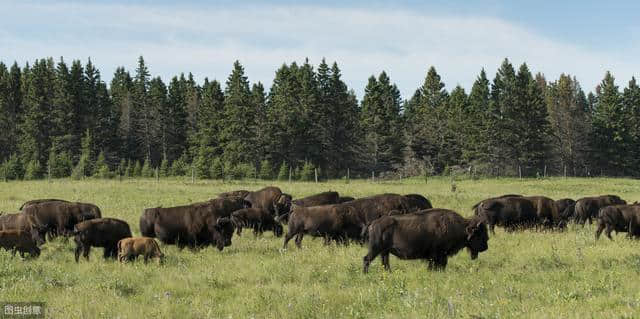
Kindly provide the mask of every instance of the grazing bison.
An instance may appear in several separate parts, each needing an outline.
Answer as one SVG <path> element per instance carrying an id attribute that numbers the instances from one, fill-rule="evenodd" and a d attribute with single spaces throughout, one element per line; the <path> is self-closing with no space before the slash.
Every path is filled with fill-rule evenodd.
<path id="1" fill-rule="evenodd" d="M 558 227 L 558 228 L 562 229 L 566 227 L 566 222 L 563 222 L 558 211 L 556 206 L 555 201 L 550 198 L 543 196 L 527 196 L 523 198 L 531 201 L 536 212 L 538 219 L 538 225 L 543 227 L 550 228 Z"/>
<path id="2" fill-rule="evenodd" d="M 356 225 L 353 218 L 355 211 L 353 207 L 341 205 L 327 205 L 307 207 L 300 206 L 293 204 L 291 212 L 288 221 L 288 231 L 285 237 L 283 246 L 286 250 L 289 241 L 295 236 L 296 247 L 301 248 L 301 243 L 305 233 L 315 237 L 324 237 L 326 245 L 332 240 L 344 241 L 348 236 L 359 232 L 360 226 Z"/>
<path id="3" fill-rule="evenodd" d="M 561 219 L 565 222 L 574 217 L 575 213 L 575 203 L 576 203 L 573 199 L 567 198 L 563 198 L 565 199 L 560 199 L 555 201 L 555 203 L 556 207 Z"/>
<path id="4" fill-rule="evenodd" d="M 231 213 L 237 210 L 250 207 L 250 203 L 242 198 L 240 197 L 226 197 L 213 199 L 207 202 L 196 203 L 191 205 L 180 206 L 168 208 L 157 207 L 155 208 L 148 208 L 143 211 L 139 221 L 139 225 L 142 236 L 149 237 L 157 237 L 155 230 L 157 217 L 160 216 L 159 212 L 171 211 L 175 211 L 175 213 L 167 213 L 178 216 L 184 212 L 194 209 L 198 210 L 203 207 L 208 208 L 210 212 L 215 212 L 215 217 L 230 217 Z M 187 240 L 184 233 L 182 233 L 182 239 Z M 210 238 L 205 240 L 205 242 L 210 243 Z M 180 244 L 181 246 L 188 245 L 183 241 L 184 245 Z M 195 243 L 190 243 L 189 245 L 195 245 Z"/>
<path id="5" fill-rule="evenodd" d="M 392 211 L 397 211 L 397 213 L 406 213 L 416 211 L 418 210 L 412 200 L 404 196 L 396 194 L 382 194 L 358 199 L 338 205 L 340 205 L 353 208 L 355 212 L 355 219 L 360 228 L 359 234 L 363 230 L 373 221 L 382 216 L 387 215 Z"/>
<path id="6" fill-rule="evenodd" d="M 246 190 L 236 190 L 234 191 L 233 191 L 221 193 L 217 196 L 220 198 L 239 197 L 244 198 L 251 192 Z"/>
<path id="7" fill-rule="evenodd" d="M 278 216 L 289 212 L 292 200 L 291 196 L 282 192 L 278 187 L 269 186 L 254 192 L 250 192 L 245 198 L 252 205 L 249 207 L 265 209 L 274 216 Z"/>
<path id="8" fill-rule="evenodd" d="M 153 238 L 145 237 L 131 237 L 122 239 L 117 243 L 118 253 L 118 260 L 121 262 L 130 261 L 136 258 L 141 254 L 144 258 L 144 263 L 146 264 L 150 258 L 158 258 L 158 263 L 163 263 L 164 255 L 161 251 L 157 243 Z"/>
<path id="9" fill-rule="evenodd" d="M 24 203 L 20 206 L 19 210 L 23 210 L 26 207 L 30 205 L 43 203 L 48 202 L 64 202 L 68 203 L 70 201 L 59 199 L 38 199 L 34 200 L 31 200 Z"/>
<path id="10" fill-rule="evenodd" d="M 414 213 L 396 216 L 384 216 L 376 220 L 368 226 L 368 253 L 363 259 L 363 271 L 367 274 L 370 263 L 380 254 L 386 270 L 390 271 L 389 254 L 393 254 L 401 259 L 426 259 L 431 269 L 444 269 L 447 264 L 448 257 L 455 255 L 458 251 L 466 247 L 469 251 L 472 259 L 476 259 L 479 253 L 488 250 L 488 239 L 487 228 L 481 219 L 476 216 L 471 219 L 466 219 L 454 211 L 443 209 L 430 209 Z"/>
<path id="11" fill-rule="evenodd" d="M 404 196 L 409 199 L 411 209 L 419 210 L 423 210 L 432 208 L 433 207 L 431 203 L 428 199 L 423 196 L 419 194 L 409 194 Z"/>
<path id="12" fill-rule="evenodd" d="M 337 204 L 338 203 L 344 203 L 349 202 L 355 200 L 355 198 L 353 197 L 347 196 L 341 197 L 343 196 L 339 197 Z"/>
<path id="13" fill-rule="evenodd" d="M 37 223 L 48 228 L 48 232 L 50 236 L 62 235 L 66 235 L 73 230 L 74 225 L 83 221 L 97 218 L 101 218 L 101 211 L 96 205 L 87 203 L 68 202 L 56 201 L 48 201 L 24 206 L 23 213 L 34 217 Z"/>
<path id="14" fill-rule="evenodd" d="M 189 205 L 166 208 L 157 208 L 145 209 L 140 219 L 141 229 L 143 236 L 156 237 L 165 244 L 175 244 L 182 248 L 186 246 L 193 248 L 214 243 L 220 251 L 226 246 L 231 245 L 231 239 L 235 228 L 229 217 L 233 211 L 245 208 L 244 200 L 237 198 L 220 198 L 205 202 L 197 203 Z"/>
<path id="15" fill-rule="evenodd" d="M 231 220 L 235 225 L 237 234 L 241 235 L 243 227 L 252 228 L 255 236 L 261 234 L 267 230 L 271 230 L 276 237 L 281 237 L 283 233 L 283 227 L 268 211 L 258 208 L 246 208 L 235 211 L 231 215 Z"/>
<path id="16" fill-rule="evenodd" d="M 13 213 L 11 214 L 7 214 L 0 216 L 0 230 L 21 230 L 30 231 L 34 228 L 45 231 L 46 233 L 46 228 L 38 224 L 35 217 L 21 213 Z"/>
<path id="17" fill-rule="evenodd" d="M 592 224 L 592 219 L 597 218 L 599 210 L 604 207 L 614 205 L 623 205 L 628 204 L 618 196 L 614 195 L 601 195 L 603 196 L 592 197 L 588 197 L 582 198 L 576 201 L 575 208 L 575 222 L 584 225 L 587 220 Z"/>
<path id="18" fill-rule="evenodd" d="M 475 215 L 477 215 L 479 210 L 478 208 L 483 202 L 492 200 L 505 198 L 514 197 L 523 197 L 523 195 L 515 194 L 507 194 L 496 197 L 488 198 L 481 201 L 477 203 L 472 206 L 472 211 L 473 211 Z"/>
<path id="19" fill-rule="evenodd" d="M 98 218 L 81 222 L 75 225 L 73 233 L 76 244 L 75 255 L 75 261 L 78 262 L 81 251 L 83 255 L 88 261 L 91 247 L 103 247 L 104 251 L 103 255 L 105 259 L 110 258 L 115 258 L 118 252 L 117 243 L 122 239 L 132 236 L 129 225 L 124 221 L 112 218 Z"/>
<path id="20" fill-rule="evenodd" d="M 537 224 L 538 218 L 535 208 L 531 200 L 520 197 L 500 197 L 482 201 L 475 207 L 476 215 L 485 221 L 492 233 L 495 234 L 495 225 L 503 227 L 510 231 L 512 231 L 519 227 L 530 227 Z"/>
<path id="21" fill-rule="evenodd" d="M 36 230 L 28 231 L 16 229 L 12 229 L 10 230 L 4 230 L 0 231 L 0 247 L 1 247 L 7 250 L 11 250 L 14 257 L 16 252 L 20 252 L 21 257 L 25 257 L 25 253 L 29 253 L 31 257 L 36 257 L 40 255 L 40 251 L 39 246 L 44 244 L 44 235 L 40 232 Z"/>
<path id="22" fill-rule="evenodd" d="M 627 237 L 631 238 L 640 237 L 640 205 L 635 204 L 631 205 L 613 205 L 600 208 L 599 215 L 598 227 L 595 235 L 598 240 L 602 232 L 602 231 L 606 229 L 606 236 L 612 241 L 611 233 L 612 231 L 621 232 L 627 232 Z"/>
<path id="23" fill-rule="evenodd" d="M 338 192 L 333 191 L 325 192 L 298 199 L 292 201 L 293 204 L 306 207 L 333 204 L 337 204 L 340 198 Z"/>

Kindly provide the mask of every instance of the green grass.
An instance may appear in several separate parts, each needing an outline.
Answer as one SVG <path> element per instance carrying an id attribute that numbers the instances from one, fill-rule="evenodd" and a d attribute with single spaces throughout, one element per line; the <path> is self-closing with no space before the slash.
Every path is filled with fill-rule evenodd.
<path id="1" fill-rule="evenodd" d="M 593 226 L 582 228 L 571 225 L 565 233 L 526 232 L 506 233 L 500 230 L 489 240 L 489 250 L 472 262 L 465 250 L 451 259 L 445 272 L 428 271 L 425 262 L 391 259 L 392 273 L 383 272 L 380 259 L 375 260 L 368 275 L 362 274 L 362 259 L 367 249 L 358 245 L 324 247 L 321 240 L 305 237 L 302 251 L 291 244 L 286 251 L 281 250 L 282 238 L 274 238 L 270 232 L 255 240 L 250 231 L 233 239 L 233 245 L 222 252 L 210 247 L 197 252 L 160 245 L 167 257 L 164 265 L 138 262 L 124 265 L 102 259 L 101 249 L 92 249 L 91 261 L 75 264 L 73 257 L 74 241 L 56 240 L 44 245 L 41 258 L 23 260 L 0 250 L 0 301 L 43 301 L 47 303 L 47 316 L 57 318 L 140 317 L 255 318 L 334 318 L 351 317 L 468 318 L 472 317 L 495 318 L 632 318 L 640 315 L 640 242 L 628 240 L 621 234 L 610 241 L 603 237 L 596 243 Z M 51 197 L 96 203 L 106 216 L 121 218 L 129 222 L 135 234 L 139 234 L 138 219 L 143 208 L 161 206 L 167 207 L 213 198 L 219 192 L 242 188 L 259 189 L 268 183 L 231 183 L 173 180 L 78 181 L 54 180 L 48 181 L 0 183 L 0 211 L 15 211 L 25 200 Z M 457 191 L 453 193 L 448 179 L 406 180 L 402 182 L 372 183 L 363 181 L 315 183 L 275 183 L 295 198 L 329 190 L 337 190 L 342 194 L 357 197 L 386 192 L 401 193 L 419 193 L 427 196 L 435 206 L 453 209 L 464 215 L 470 215 L 470 205 L 481 199 L 504 193 L 537 194 L 556 198 L 616 193 L 628 201 L 640 200 L 640 182 L 627 179 L 554 179 L 543 180 L 494 179 L 457 181 Z"/>

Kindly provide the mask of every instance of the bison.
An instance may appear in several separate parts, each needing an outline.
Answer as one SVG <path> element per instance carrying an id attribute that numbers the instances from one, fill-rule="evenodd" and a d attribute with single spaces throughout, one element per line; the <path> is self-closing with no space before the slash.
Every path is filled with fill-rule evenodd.
<path id="1" fill-rule="evenodd" d="M 555 201 L 555 205 L 559 215 L 561 219 L 565 222 L 569 221 L 570 219 L 574 217 L 575 213 L 575 204 L 576 202 L 572 199 L 568 198 L 564 198 Z"/>
<path id="2" fill-rule="evenodd" d="M 550 198 L 543 196 L 527 196 L 523 198 L 531 201 L 535 210 L 538 219 L 538 223 L 537 225 L 548 228 L 552 228 L 557 227 L 561 229 L 566 228 L 566 222 L 562 220 L 554 200 Z"/>
<path id="3" fill-rule="evenodd" d="M 231 221 L 235 224 L 237 234 L 241 235 L 243 227 L 252 228 L 255 236 L 257 236 L 267 230 L 271 230 L 276 237 L 281 237 L 283 233 L 283 227 L 268 211 L 258 208 L 245 208 L 236 211 L 231 214 Z"/>
<path id="4" fill-rule="evenodd" d="M 278 187 L 269 186 L 254 192 L 250 192 L 244 199 L 248 201 L 251 205 L 250 207 L 264 209 L 274 216 L 278 216 L 289 212 L 292 200 L 291 196 L 282 192 Z"/>
<path id="5" fill-rule="evenodd" d="M 164 255 L 161 251 L 157 243 L 153 238 L 145 237 L 131 237 L 122 239 L 117 243 L 118 253 L 118 260 L 121 262 L 130 261 L 136 258 L 141 254 L 144 258 L 144 263 L 146 264 L 150 258 L 158 258 L 158 263 L 163 263 Z"/>
<path id="6" fill-rule="evenodd" d="M 341 205 L 327 205 L 307 207 L 299 206 L 294 204 L 288 220 L 288 231 L 285 237 L 283 246 L 286 250 L 289 241 L 295 236 L 296 247 L 301 248 L 301 243 L 305 234 L 318 237 L 324 237 L 326 245 L 332 240 L 345 241 L 348 236 L 359 233 L 360 227 L 354 223 L 355 211 L 353 207 Z"/>
<path id="7" fill-rule="evenodd" d="M 44 244 L 44 236 L 42 232 L 35 229 L 31 231 L 16 229 L 12 229 L 10 230 L 4 230 L 0 231 L 0 247 L 1 247 L 7 250 L 11 250 L 13 255 L 15 256 L 16 252 L 20 252 L 21 257 L 25 258 L 25 253 L 29 253 L 31 257 L 36 257 L 40 255 L 40 245 Z"/>
<path id="8" fill-rule="evenodd" d="M 182 248 L 186 246 L 193 248 L 214 243 L 220 251 L 225 247 L 231 245 L 231 239 L 235 228 L 229 217 L 233 211 L 245 208 L 245 202 L 241 199 L 218 198 L 207 202 L 196 203 L 190 205 L 165 208 L 159 208 L 145 209 L 140 219 L 141 231 L 143 236 L 156 237 L 165 244 L 175 244 Z"/>
<path id="9" fill-rule="evenodd" d="M 236 190 L 234 191 L 233 191 L 221 193 L 217 196 L 220 198 L 239 197 L 244 198 L 251 192 L 246 190 Z"/>
<path id="10" fill-rule="evenodd" d="M 68 203 L 70 201 L 59 199 L 38 199 L 34 200 L 31 200 L 24 203 L 20 206 L 19 210 L 23 210 L 26 207 L 31 205 L 43 203 L 48 202 L 64 202 Z"/>
<path id="11" fill-rule="evenodd" d="M 421 210 L 429 209 L 433 207 L 431 203 L 428 199 L 423 196 L 419 194 L 407 194 L 409 195 L 404 195 L 404 197 L 408 198 L 410 202 L 410 209 Z"/>
<path id="12" fill-rule="evenodd" d="M 23 208 L 23 213 L 34 217 L 39 225 L 42 225 L 48 228 L 48 232 L 50 236 L 65 235 L 72 231 L 75 224 L 83 221 L 97 218 L 101 218 L 101 211 L 96 205 L 88 203 L 67 202 L 57 201 L 49 201 L 28 205 Z"/>
<path id="13" fill-rule="evenodd" d="M 355 212 L 355 219 L 360 228 L 360 231 L 364 230 L 371 222 L 382 216 L 388 215 L 392 211 L 397 211 L 397 213 L 406 213 L 419 210 L 414 201 L 407 197 L 396 194 L 389 194 L 387 193 L 361 198 L 348 202 L 339 205 L 353 208 Z"/>
<path id="14" fill-rule="evenodd" d="M 401 259 L 426 259 L 429 264 L 429 268 L 434 269 L 444 270 L 447 264 L 448 257 L 455 255 L 458 251 L 466 247 L 469 251 L 472 259 L 476 259 L 479 253 L 488 250 L 488 236 L 486 226 L 482 220 L 476 216 L 470 219 L 465 218 L 453 211 L 445 209 L 430 209 L 414 213 L 395 216 L 384 216 L 376 220 L 368 226 L 368 253 L 363 259 L 363 271 L 367 274 L 370 263 L 380 254 L 386 270 L 390 271 L 389 254 L 393 254 Z"/>
<path id="15" fill-rule="evenodd" d="M 580 199 L 576 201 L 575 208 L 575 222 L 584 225 L 587 220 L 592 224 L 592 219 L 597 218 L 599 210 L 604 207 L 614 205 L 623 205 L 627 204 L 626 201 L 622 200 L 619 196 L 615 195 L 601 195 L 603 196 L 591 197 L 585 197 Z"/>
<path id="16" fill-rule="evenodd" d="M 535 208 L 531 200 L 520 197 L 499 197 L 481 201 L 475 208 L 475 214 L 485 221 L 492 233 L 495 234 L 495 226 L 497 225 L 506 228 L 509 232 L 521 227 L 530 227 L 537 224 L 538 218 Z"/>
<path id="17" fill-rule="evenodd" d="M 340 198 L 338 192 L 333 191 L 329 191 L 313 195 L 298 199 L 292 201 L 293 204 L 306 207 L 333 204 L 337 204 Z"/>
<path id="18" fill-rule="evenodd" d="M 117 243 L 122 239 L 132 236 L 129 225 L 124 221 L 112 218 L 98 218 L 81 222 L 75 225 L 73 233 L 76 245 L 75 254 L 75 261 L 78 262 L 81 251 L 86 260 L 89 260 L 89 255 L 91 247 L 103 247 L 104 251 L 103 255 L 105 259 L 110 258 L 116 258 L 118 250 Z"/>
<path id="19" fill-rule="evenodd" d="M 599 215 L 598 227 L 595 234 L 596 240 L 600 237 L 602 231 L 606 229 L 606 236 L 612 241 L 611 233 L 612 231 L 621 232 L 627 232 L 627 238 L 640 237 L 640 205 L 635 204 L 633 205 L 613 205 L 600 208 Z"/>

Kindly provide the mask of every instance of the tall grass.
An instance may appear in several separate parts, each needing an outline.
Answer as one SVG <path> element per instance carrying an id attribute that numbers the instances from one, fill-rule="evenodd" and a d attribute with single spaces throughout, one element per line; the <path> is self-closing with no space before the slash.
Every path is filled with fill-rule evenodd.
<path id="1" fill-rule="evenodd" d="M 536 318 L 637 317 L 640 309 L 640 242 L 628 240 L 621 235 L 595 242 L 593 226 L 582 227 L 572 225 L 563 233 L 533 232 L 506 233 L 499 230 L 489 241 L 490 249 L 473 262 L 465 251 L 452 258 L 445 272 L 428 271 L 425 262 L 391 259 L 392 273 L 384 272 L 379 259 L 375 260 L 368 275 L 362 274 L 362 259 L 367 249 L 358 245 L 342 246 L 323 246 L 322 241 L 305 237 L 302 249 L 282 250 L 282 238 L 274 238 L 270 232 L 258 238 L 247 232 L 241 237 L 233 237 L 233 245 L 220 252 L 211 247 L 197 251 L 161 245 L 166 257 L 164 265 L 138 262 L 122 265 L 116 262 L 103 260 L 101 250 L 93 249 L 90 261 L 76 264 L 73 259 L 74 241 L 55 240 L 45 245 L 40 259 L 22 259 L 0 250 L 0 301 L 46 301 L 48 317 L 63 318 L 139 318 L 144 317 L 185 318 L 245 318 L 249 317 L 326 318 L 352 317 L 501 318 L 523 317 Z M 0 211 L 15 211 L 25 200 L 51 197 L 90 202 L 100 205 L 104 216 L 121 218 L 129 222 L 135 235 L 139 234 L 138 219 L 143 208 L 162 206 L 166 207 L 209 199 L 220 192 L 243 188 L 257 189 L 269 184 L 264 182 L 225 183 L 217 182 L 141 179 L 120 181 L 112 180 L 8 182 L 0 184 Z M 386 192 L 424 194 L 435 206 L 453 209 L 464 215 L 470 215 L 470 205 L 484 198 L 505 193 L 540 194 L 556 198 L 615 193 L 629 201 L 640 199 L 640 185 L 636 180 L 620 179 L 508 179 L 464 180 L 456 182 L 456 191 L 452 192 L 449 179 L 432 178 L 426 183 L 421 179 L 382 183 L 333 181 L 325 183 L 275 183 L 295 198 L 329 190 L 356 197 Z"/>

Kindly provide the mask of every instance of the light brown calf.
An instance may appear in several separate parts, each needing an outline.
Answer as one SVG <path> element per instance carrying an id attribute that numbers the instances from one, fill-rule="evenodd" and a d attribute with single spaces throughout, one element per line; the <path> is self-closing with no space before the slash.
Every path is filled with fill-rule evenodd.
<path id="1" fill-rule="evenodd" d="M 135 259 L 138 255 L 143 255 L 145 264 L 147 263 L 150 258 L 158 258 L 158 262 L 162 263 L 164 256 L 157 243 L 153 238 L 145 237 L 128 237 L 120 240 L 117 245 L 118 249 L 118 261 L 123 262 Z"/>

